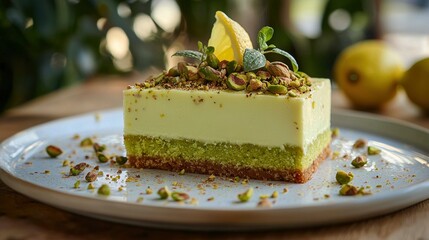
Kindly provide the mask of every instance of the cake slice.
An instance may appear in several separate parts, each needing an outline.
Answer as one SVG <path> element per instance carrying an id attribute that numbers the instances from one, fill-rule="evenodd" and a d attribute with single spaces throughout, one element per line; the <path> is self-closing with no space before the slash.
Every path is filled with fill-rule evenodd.
<path id="1" fill-rule="evenodd" d="M 179 172 L 183 170 L 187 172 L 256 179 L 279 180 L 300 183 L 308 181 L 319 164 L 328 156 L 331 136 L 330 128 L 331 90 L 329 80 L 311 78 L 305 74 L 297 71 L 297 66 L 293 66 L 293 70 L 281 62 L 262 61 L 262 65 L 249 64 L 249 56 L 244 55 L 243 66 L 234 60 L 217 59 L 213 47 L 206 47 L 199 43 L 199 52 L 190 51 L 177 54 L 181 56 L 195 57 L 197 61 L 193 63 L 183 62 L 156 77 L 129 87 L 123 92 L 124 100 L 124 142 L 129 162 L 133 167 L 160 169 Z M 256 53 L 247 50 L 252 56 L 261 57 Z"/>

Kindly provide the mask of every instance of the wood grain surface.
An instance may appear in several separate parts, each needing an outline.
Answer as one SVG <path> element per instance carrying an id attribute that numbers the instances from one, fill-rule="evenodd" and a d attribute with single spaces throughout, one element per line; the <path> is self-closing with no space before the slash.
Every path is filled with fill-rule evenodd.
<path id="1" fill-rule="evenodd" d="M 93 219 L 64 211 L 33 200 L 14 191 L 0 181 L 0 239 L 167 239 L 313 239 L 410 239 L 429 240 L 429 200 L 391 214 L 366 220 L 350 223 L 312 228 L 294 229 L 283 229 L 272 231 L 246 232 L 200 232 L 176 231 L 133 226 Z M 0 117 L 0 142 L 20 131 L 32 126 L 58 118 L 93 111 L 97 111 L 121 106 L 122 102 L 121 91 L 129 84 L 137 80 L 135 77 L 124 79 L 117 77 L 109 77 L 114 79 L 93 79 L 81 85 L 61 90 L 37 99 L 19 107 L 9 110 Z M 394 101 L 381 110 L 374 113 L 405 120 L 429 129 L 429 117 L 424 115 L 406 99 L 402 92 Z M 333 108 L 350 108 L 344 96 L 338 91 L 333 92 Z"/>

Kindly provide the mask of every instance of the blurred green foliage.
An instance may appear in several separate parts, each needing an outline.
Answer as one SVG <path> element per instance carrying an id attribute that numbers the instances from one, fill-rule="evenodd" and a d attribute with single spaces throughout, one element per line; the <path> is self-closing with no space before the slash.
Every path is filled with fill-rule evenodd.
<path id="1" fill-rule="evenodd" d="M 132 18 L 141 12 L 150 15 L 152 1 L 131 1 L 126 3 L 131 11 L 129 17 L 122 17 L 118 15 L 118 4 L 123 1 L 115 0 L 68 0 L 18 0 L 10 1 L 0 0 L 0 111 L 6 107 L 18 104 L 32 98 L 52 91 L 61 87 L 78 83 L 94 74 L 117 74 L 129 72 L 114 67 L 112 55 L 104 48 L 107 31 L 113 27 L 120 27 L 128 37 L 134 68 L 141 71 L 153 66 L 164 68 L 163 45 L 171 42 L 173 37 L 167 34 L 157 25 L 157 34 L 152 40 L 143 42 L 132 29 Z M 102 29 L 97 27 L 97 21 L 102 18 L 106 19 Z"/>
<path id="2" fill-rule="evenodd" d="M 111 0 L 0 0 L 0 112 L 6 108 L 23 102 L 62 87 L 78 83 L 95 74 L 126 74 L 132 70 L 143 71 L 152 66 L 165 68 L 165 51 L 180 33 L 185 32 L 190 43 L 194 43 L 198 40 L 207 41 L 210 36 L 216 10 L 223 11 L 233 18 L 240 4 L 251 4 L 260 14 L 246 18 L 257 17 L 251 22 L 259 24 L 258 28 L 267 25 L 272 26 L 275 31 L 272 43 L 294 55 L 300 65 L 300 69 L 314 76 L 329 77 L 334 60 L 340 51 L 346 46 L 359 40 L 377 37 L 376 6 L 379 1 L 363 0 L 350 1 L 336 0 L 327 0 L 323 12 L 321 24 L 321 34 L 313 38 L 307 37 L 296 30 L 291 22 L 291 0 L 249 1 L 218 0 L 214 1 L 188 0 L 176 0 L 182 14 L 182 21 L 179 28 L 168 34 L 154 21 L 156 32 L 151 38 L 143 40 L 138 37 L 133 28 L 133 22 L 138 14 L 145 14 L 151 16 L 154 2 L 163 2 L 156 0 L 131 0 L 125 1 Z M 121 69 L 116 66 L 112 55 L 106 48 L 106 35 L 112 27 L 119 27 L 124 31 L 129 41 L 129 51 L 132 56 L 132 69 Z M 328 18 L 339 9 L 345 11 L 350 15 L 351 22 L 350 26 L 339 31 L 332 28 Z M 125 4 L 130 11 L 128 16 L 121 16 L 118 12 L 119 4 Z M 105 24 L 98 26 L 100 19 L 105 19 Z M 276 60 L 275 56 L 268 56 L 268 60 Z M 256 36 L 250 36 L 255 43 Z M 168 13 L 164 18 L 169 18 Z"/>

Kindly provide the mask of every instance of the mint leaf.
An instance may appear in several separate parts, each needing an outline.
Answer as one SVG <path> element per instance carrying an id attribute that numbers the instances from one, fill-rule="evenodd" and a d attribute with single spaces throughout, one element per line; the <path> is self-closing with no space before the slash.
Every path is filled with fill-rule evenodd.
<path id="1" fill-rule="evenodd" d="M 274 32 L 273 28 L 266 26 L 264 26 L 258 33 L 258 42 L 260 50 L 264 50 L 268 48 L 269 47 L 266 42 L 270 40 L 272 37 L 274 33 Z"/>
<path id="2" fill-rule="evenodd" d="M 266 62 L 266 58 L 265 57 L 262 53 L 257 50 L 253 49 L 246 49 L 243 56 L 243 63 L 244 71 L 246 72 L 256 70 L 265 66 Z"/>
<path id="3" fill-rule="evenodd" d="M 182 50 L 173 54 L 172 56 L 178 56 L 191 58 L 195 59 L 200 60 L 202 59 L 203 55 L 201 52 L 190 50 Z"/>
<path id="4" fill-rule="evenodd" d="M 266 53 L 276 53 L 281 55 L 284 56 L 289 59 L 292 65 L 293 71 L 296 72 L 298 71 L 298 66 L 297 62 L 292 55 L 285 51 L 278 48 L 274 48 L 268 51 L 263 52 Z"/>

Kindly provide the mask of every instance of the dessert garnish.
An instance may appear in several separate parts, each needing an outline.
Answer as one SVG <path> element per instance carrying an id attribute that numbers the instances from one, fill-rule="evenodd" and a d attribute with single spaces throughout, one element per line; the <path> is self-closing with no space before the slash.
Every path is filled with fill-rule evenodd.
<path id="1" fill-rule="evenodd" d="M 198 51 L 192 50 L 181 50 L 172 55 L 193 59 L 193 62 L 180 62 L 175 66 L 155 77 L 149 79 L 142 83 L 137 83 L 136 86 L 142 88 L 147 88 L 158 87 L 168 89 L 174 88 L 190 90 L 188 89 L 207 90 L 211 89 L 220 90 L 227 90 L 253 92 L 260 94 L 270 94 L 283 95 L 287 94 L 291 97 L 296 97 L 311 90 L 312 81 L 310 77 L 304 73 L 298 71 L 298 65 L 293 56 L 272 44 L 268 45 L 267 42 L 272 38 L 274 31 L 271 27 L 265 26 L 258 32 L 258 41 L 259 49 L 254 49 L 246 48 L 243 56 L 242 65 L 235 60 L 228 61 L 224 60 L 220 61 L 215 54 L 215 48 L 212 46 L 206 46 L 202 42 L 198 42 Z M 273 53 L 279 54 L 287 58 L 291 62 L 292 70 L 285 63 L 276 61 L 272 62 L 267 61 L 264 54 Z"/>
<path id="2" fill-rule="evenodd" d="M 46 151 L 48 155 L 52 158 L 56 158 L 58 156 L 62 154 L 62 150 L 58 147 L 53 145 L 50 145 L 46 147 Z"/>
<path id="3" fill-rule="evenodd" d="M 351 180 L 352 182 L 353 177 L 354 177 L 353 173 L 350 172 L 348 173 L 344 171 L 340 170 L 341 171 L 338 171 L 336 175 L 336 179 L 338 183 L 343 185 L 344 184 L 348 184 Z"/>
<path id="4" fill-rule="evenodd" d="M 366 165 L 367 163 L 367 157 L 363 155 L 360 155 L 356 157 L 351 163 L 355 168 L 360 168 Z"/>

